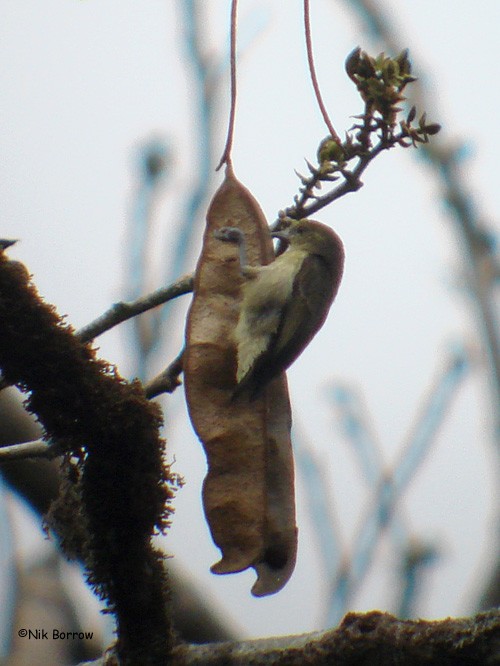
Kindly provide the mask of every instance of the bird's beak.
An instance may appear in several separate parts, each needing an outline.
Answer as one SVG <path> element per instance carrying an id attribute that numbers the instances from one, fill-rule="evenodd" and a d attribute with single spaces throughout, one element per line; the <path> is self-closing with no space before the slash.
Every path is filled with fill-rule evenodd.
<path id="1" fill-rule="evenodd" d="M 283 229 L 270 232 L 272 238 L 278 238 L 279 242 L 276 249 L 276 257 L 284 253 L 288 248 L 290 244 L 289 236 L 289 232 L 288 228 L 283 228 Z"/>
<path id="2" fill-rule="evenodd" d="M 276 238 L 277 238 L 283 241 L 287 241 L 289 240 L 288 229 L 285 228 L 280 230 L 274 231 L 271 232 L 271 237 Z"/>

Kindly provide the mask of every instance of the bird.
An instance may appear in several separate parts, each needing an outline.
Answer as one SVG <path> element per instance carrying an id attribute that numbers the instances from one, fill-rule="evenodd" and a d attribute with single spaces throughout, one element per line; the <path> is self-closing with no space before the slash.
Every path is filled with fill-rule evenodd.
<path id="1" fill-rule="evenodd" d="M 340 286 L 344 265 L 344 248 L 340 237 L 328 225 L 309 219 L 294 220 L 287 218 L 281 222 L 281 229 L 271 232 L 271 236 L 283 242 L 287 249 L 269 264 L 261 266 L 250 266 L 246 264 L 245 238 L 242 231 L 233 227 L 224 227 L 215 232 L 217 239 L 239 244 L 240 271 L 243 277 L 241 299 L 238 321 L 234 334 L 237 352 L 236 386 L 233 395 L 233 401 L 244 394 L 253 400 L 261 394 L 270 381 L 288 368 L 298 357 L 323 325 Z"/>

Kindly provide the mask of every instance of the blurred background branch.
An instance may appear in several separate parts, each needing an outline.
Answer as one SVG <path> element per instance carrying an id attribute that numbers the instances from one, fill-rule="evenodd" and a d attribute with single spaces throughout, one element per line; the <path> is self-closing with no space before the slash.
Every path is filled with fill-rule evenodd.
<path id="1" fill-rule="evenodd" d="M 472 311 L 472 320 L 476 325 L 484 356 L 483 366 L 488 379 L 490 395 L 490 408 L 486 410 L 492 414 L 491 438 L 497 449 L 497 481 L 500 476 L 500 300 L 500 258 L 498 238 L 493 224 L 482 218 L 476 196 L 468 184 L 467 170 L 467 150 L 464 142 L 451 139 L 446 132 L 441 132 L 431 143 L 421 146 L 417 156 L 422 154 L 440 187 L 441 198 L 462 248 L 462 269 L 468 303 Z M 375 0 L 346 0 L 346 5 L 358 15 L 367 33 L 388 52 L 395 54 L 405 47 L 411 47 L 411 37 L 401 36 L 382 3 Z M 500 556 L 498 556 L 496 566 L 478 602 L 480 610 L 500 605 Z M 417 80 L 411 90 L 408 102 L 435 115 L 437 104 L 425 86 Z M 426 77 L 424 68 L 412 57 L 413 66 L 418 78 L 425 81 Z M 500 514 L 496 515 L 497 529 L 497 553 L 500 553 Z"/>

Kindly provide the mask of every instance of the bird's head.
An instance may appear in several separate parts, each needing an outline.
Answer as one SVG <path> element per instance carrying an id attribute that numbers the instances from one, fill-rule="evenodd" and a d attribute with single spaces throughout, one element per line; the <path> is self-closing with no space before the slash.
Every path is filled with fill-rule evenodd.
<path id="1" fill-rule="evenodd" d="M 286 243 L 289 247 L 303 250 L 310 254 L 318 255 L 328 260 L 332 260 L 343 259 L 343 245 L 339 236 L 328 226 L 319 222 L 307 219 L 296 220 L 288 219 L 282 221 L 282 228 L 276 231 L 271 232 L 272 237 L 278 238 Z"/>

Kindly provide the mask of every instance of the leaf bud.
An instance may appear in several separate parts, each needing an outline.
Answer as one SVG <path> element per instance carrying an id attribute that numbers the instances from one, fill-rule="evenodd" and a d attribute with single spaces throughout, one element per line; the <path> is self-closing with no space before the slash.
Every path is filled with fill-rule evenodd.
<path id="1" fill-rule="evenodd" d="M 415 119 L 416 115 L 416 107 L 417 106 L 413 105 L 410 110 L 407 117 L 407 123 L 409 124 Z"/>
<path id="2" fill-rule="evenodd" d="M 329 136 L 321 142 L 317 152 L 318 162 L 320 165 L 326 162 L 340 162 L 344 160 L 344 152 L 340 144 Z"/>
<path id="3" fill-rule="evenodd" d="M 360 61 L 361 50 L 360 47 L 357 47 L 349 54 L 345 62 L 345 69 L 347 74 L 352 80 L 356 81 L 355 76 L 357 74 Z"/>
<path id="4" fill-rule="evenodd" d="M 441 129 L 441 125 L 437 123 L 432 123 L 428 125 L 426 125 L 425 130 L 426 134 L 430 135 L 434 135 L 438 133 Z"/>

